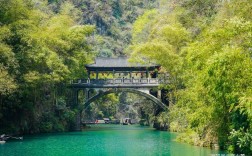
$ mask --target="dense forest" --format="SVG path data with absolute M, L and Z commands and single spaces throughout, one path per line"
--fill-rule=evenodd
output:
M 151 108 L 138 105 L 138 109 L 143 109 L 141 117 L 148 118 L 149 122 L 156 120 L 160 123 L 169 125 L 169 131 L 181 132 L 176 140 L 200 146 L 210 146 L 216 144 L 232 153 L 239 153 L 252 154 L 252 59 L 252 18 L 251 14 L 252 4 L 250 0 L 165 0 L 63 0 L 0 0 L 0 123 L 0 133 L 33 133 L 59 131 L 68 131 L 72 129 L 75 121 L 76 110 L 69 107 L 68 90 L 66 86 L 71 79 L 83 78 L 87 76 L 84 65 L 90 63 L 97 56 L 108 57 L 126 55 L 139 62 L 147 59 L 162 66 L 161 72 L 169 74 L 169 84 L 165 84 L 159 87 L 168 91 L 169 110 L 155 117 Z M 105 101 L 102 105 L 90 106 L 90 111 L 99 117 L 112 116 L 116 113 L 118 107 L 122 109 L 134 101 L 141 103 L 147 103 L 145 99 L 134 95 L 122 93 L 109 95 L 98 100 Z
M 85 64 L 91 63 L 96 56 L 101 56 L 105 57 L 126 55 L 123 53 L 125 47 L 130 43 L 131 37 L 131 27 L 139 15 L 143 14 L 145 10 L 154 8 L 156 5 L 156 1 L 148 1 L 144 2 L 131 0 L 125 1 L 101 1 L 77 0 L 73 1 L 69 0 L 64 1 L 20 0 L 1 0 L 0 3 L 0 39 L 1 62 L 0 66 L 1 70 L 0 115 L 0 133 L 10 133 L 14 134 L 47 132 L 58 131 L 66 131 L 74 129 L 75 119 L 78 110 L 71 108 L 71 102 L 69 90 L 67 86 L 71 80 L 81 78 L 86 78 L 87 74 L 84 68 Z M 100 100 L 107 99 L 104 105 L 90 107 L 89 113 L 96 114 L 95 117 L 113 116 L 115 111 L 115 104 L 121 103 L 127 105 L 127 100 L 119 100 L 121 95 L 109 95 Z M 80 96 L 80 101 L 83 96 Z
M 135 59 L 148 58 L 162 65 L 164 72 L 169 73 L 170 84 L 162 86 L 173 91 L 167 96 L 175 102 L 170 105 L 169 112 L 161 115 L 160 120 L 164 122 L 169 122 L 171 131 L 183 132 L 177 140 L 201 146 L 210 146 L 214 143 L 218 143 L 220 147 L 234 153 L 242 153 L 251 154 L 252 150 L 252 104 L 251 97 L 252 87 L 251 36 L 252 25 L 251 22 L 251 17 L 252 2 L 247 0 L 239 1 L 226 1 L 208 0 L 204 1 L 194 0 L 171 1 L 162 2 L 162 4 L 160 8 L 147 11 L 137 19 L 133 26 L 132 42 L 128 50 Z

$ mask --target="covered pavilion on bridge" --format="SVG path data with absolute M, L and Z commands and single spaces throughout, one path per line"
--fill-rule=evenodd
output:
M 160 65 L 155 64 L 151 63 L 139 64 L 141 63 L 131 63 L 127 57 L 109 58 L 101 57 L 97 57 L 99 58 L 96 58 L 94 63 L 85 66 L 87 70 L 89 79 L 97 79 L 106 77 L 107 78 L 114 78 L 112 79 L 119 78 L 127 79 L 142 78 L 157 78 L 158 74 L 158 72 L 160 69 Z

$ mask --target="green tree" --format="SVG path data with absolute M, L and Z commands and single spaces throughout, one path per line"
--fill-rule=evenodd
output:
M 173 94 L 176 98 L 175 105 L 170 106 L 168 117 L 164 114 L 160 116 L 160 122 L 169 120 L 171 130 L 184 132 L 178 140 L 202 146 L 209 146 L 213 143 L 218 143 L 222 148 L 229 149 L 231 152 L 251 154 L 251 95 L 251 42 L 251 18 L 246 14 L 251 8 L 247 1 L 240 2 L 236 1 L 217 2 L 217 1 L 190 1 L 177 1 L 162 2 L 162 6 L 156 10 L 159 14 L 147 12 L 136 21 L 134 26 L 132 44 L 129 49 L 133 51 L 132 58 L 140 59 L 140 62 L 148 61 L 161 64 L 165 72 L 169 73 L 170 84 L 164 86 L 173 90 Z
M 79 18 L 79 11 L 70 3 L 62 3 L 57 14 L 51 10 L 46 1 L 37 1 L 11 0 L 9 1 L 1 1 L 0 10 L 0 44 L 1 48 L 0 52 L 1 68 L 0 84 L 1 88 L 1 104 L 0 108 L 1 112 L 1 131 L 16 133 L 22 132 L 31 133 L 43 131 L 47 132 L 67 130 L 70 126 L 65 122 L 73 119 L 74 113 L 65 106 L 63 110 L 59 111 L 55 109 L 55 105 L 58 105 L 58 96 L 63 96 L 66 92 L 66 86 L 62 86 L 62 84 L 72 79 L 85 77 L 86 73 L 83 68 L 84 64 L 90 61 L 93 55 L 90 49 L 87 37 L 94 31 L 94 26 L 88 25 L 78 25 L 77 21 Z M 43 122 L 44 126 L 40 127 L 38 123 Z M 63 113 L 65 117 L 59 117 L 58 115 Z

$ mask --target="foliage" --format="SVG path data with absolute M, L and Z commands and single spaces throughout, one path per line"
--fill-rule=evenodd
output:
M 125 55 L 124 50 L 131 41 L 131 32 L 132 24 L 137 18 L 140 15 L 147 9 L 151 9 L 152 8 L 157 7 L 158 4 L 156 0 L 149 0 L 145 1 L 137 0 L 102 0 L 80 0 L 76 1 L 70 0 L 65 0 L 68 2 L 73 2 L 76 8 L 77 8 L 81 11 L 81 15 L 79 21 L 80 23 L 85 24 L 90 24 L 96 26 L 96 31 L 90 39 L 92 45 L 92 49 L 96 52 L 98 56 L 102 56 L 104 57 Z M 59 6 L 65 1 L 61 0 L 52 0 L 48 2 L 55 12 L 59 12 Z
M 230 152 L 234 152 L 251 154 L 250 143 L 250 131 L 252 124 L 251 119 L 251 68 L 252 64 L 251 59 L 251 18 L 246 14 L 252 7 L 247 0 L 241 2 L 235 1 L 207 1 L 183 0 L 178 2 L 178 1 L 163 2 L 163 6 L 150 16 L 148 12 L 137 19 L 134 26 L 132 43 L 129 49 L 133 51 L 131 55 L 134 61 L 139 60 L 139 62 L 147 61 L 161 64 L 165 72 L 169 73 L 169 79 L 170 83 L 163 87 L 172 89 L 172 93 L 168 94 L 169 99 L 175 99 L 170 106 L 167 119 L 160 115 L 160 122 L 166 121 L 170 123 L 170 130 L 184 132 L 179 140 L 202 146 L 210 146 L 217 143 L 223 148 L 227 149 L 229 145 Z
M 12 93 L 13 91 L 17 89 L 17 86 L 15 82 L 14 81 L 13 77 L 11 77 L 7 70 L 2 66 L 0 66 L 0 72 L 1 70 L 0 75 L 0 95 L 4 95 Z
M 98 114 L 97 118 L 106 117 L 116 117 L 117 111 L 117 106 L 129 113 L 137 113 L 147 124 L 156 121 L 164 125 L 169 124 L 170 130 L 182 133 L 178 140 L 202 146 L 210 146 L 218 143 L 220 147 L 236 153 L 252 154 L 251 143 L 252 111 L 252 80 L 251 44 L 252 36 L 252 19 L 250 15 L 252 5 L 249 0 L 238 1 L 198 0 L 158 0 L 149 0 L 145 1 L 135 0 L 119 1 L 109 0 L 50 0 L 46 1 L 40 0 L 29 1 L 25 0 L 0 0 L 0 132 L 25 133 L 64 131 L 71 129 L 78 111 L 69 107 L 70 101 L 67 97 L 66 81 L 77 78 L 85 78 L 87 74 L 83 67 L 95 56 L 118 56 L 127 54 L 131 56 L 132 61 L 156 63 L 162 65 L 160 72 L 167 73 L 170 82 L 160 87 L 168 90 L 169 112 L 164 112 L 155 118 L 158 109 L 140 97 L 125 93 L 108 95 L 98 100 L 99 105 L 88 109 Z M 131 103 L 135 107 L 134 111 L 127 108 Z
M 90 111 L 91 111 L 93 115 L 92 118 L 93 122 L 95 119 L 110 118 L 114 118 L 117 112 L 117 109 L 118 99 L 116 95 L 117 94 L 109 94 L 107 95 L 106 95 L 97 100 L 96 101 L 91 107 L 92 107 Z
M 93 55 L 90 47 L 87 38 L 94 30 L 94 26 L 88 25 L 78 25 L 76 20 L 79 19 L 79 11 L 70 3 L 61 3 L 58 13 L 54 13 L 45 1 L 36 1 L 14 0 L 7 1 L 1 0 L 0 11 L 0 67 L 0 123 L 1 131 L 13 133 L 29 133 L 42 132 L 61 131 L 70 129 L 70 124 L 73 119 L 74 113 L 63 104 L 61 112 L 55 109 L 57 96 L 61 96 L 67 93 L 66 87 L 61 84 L 72 79 L 84 77 L 86 74 L 83 68 L 84 64 L 90 61 Z
M 233 144 L 229 146 L 229 148 L 228 149 L 233 152 L 238 153 L 250 153 L 250 152 L 252 149 L 252 132 L 250 131 L 244 131 L 244 128 L 240 128 L 239 130 L 235 130 L 233 129 L 230 133 L 229 139 L 231 140 Z

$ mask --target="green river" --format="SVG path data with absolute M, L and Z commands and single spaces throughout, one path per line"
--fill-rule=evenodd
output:
M 75 132 L 55 133 L 24 136 L 23 141 L 9 141 L 4 144 L 0 145 L 0 156 L 154 156 L 158 155 L 171 156 L 210 156 L 221 153 L 220 151 L 212 150 L 207 148 L 197 147 L 186 144 L 179 143 L 174 141 L 176 134 L 157 130 L 151 128 L 134 125 L 124 126 L 126 125 L 91 125 L 91 128 L 88 129 L 81 132 Z

